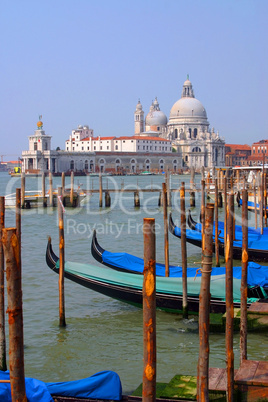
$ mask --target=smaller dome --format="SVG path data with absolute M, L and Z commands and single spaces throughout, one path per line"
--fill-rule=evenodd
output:
M 152 111 L 151 111 L 147 114 L 146 119 L 145 121 L 147 126 L 151 126 L 166 125 L 167 123 L 167 118 L 165 114 L 162 111 L 158 110 L 154 110 Z

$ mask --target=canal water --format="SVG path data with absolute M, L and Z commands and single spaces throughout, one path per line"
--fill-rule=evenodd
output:
M 45 260 L 47 237 L 51 235 L 54 251 L 58 254 L 57 208 L 32 208 L 22 211 L 22 262 L 25 368 L 26 376 L 37 378 L 44 381 L 66 381 L 84 378 L 102 370 L 114 370 L 121 378 L 124 393 L 130 393 L 142 382 L 143 366 L 143 355 L 142 310 L 101 295 L 69 281 L 65 280 L 65 293 L 66 329 L 59 328 L 58 305 L 58 276 L 47 267 Z M 99 242 L 104 249 L 115 252 L 127 252 L 143 258 L 143 244 L 142 225 L 144 217 L 153 217 L 156 221 L 157 262 L 164 262 L 164 246 L 163 213 L 162 208 L 158 206 L 159 192 L 141 195 L 141 209 L 135 209 L 133 193 L 122 195 L 111 194 L 111 207 L 99 209 L 99 197 L 96 193 L 80 207 L 76 209 L 66 209 L 64 218 L 65 230 L 66 260 L 100 265 L 92 258 L 90 250 L 92 231 L 96 229 Z M 196 375 L 199 344 L 197 317 L 185 320 L 176 315 L 157 311 L 157 382 L 168 382 L 176 374 Z M 137 185 L 141 188 L 162 188 L 163 175 L 154 176 L 103 177 L 103 188 L 133 188 Z M 255 360 L 268 359 L 268 335 L 264 333 L 250 333 L 248 337 L 248 358 Z M 210 367 L 225 367 L 225 335 L 221 334 L 210 334 Z M 20 178 L 10 178 L 7 173 L 0 173 L 0 195 L 12 194 L 20 185 Z M 180 240 L 169 234 L 170 256 L 170 264 L 181 265 Z M 187 244 L 188 266 L 200 266 L 201 256 L 200 249 Z M 75 177 L 75 184 L 85 189 L 98 188 L 99 177 Z M 183 180 L 189 188 L 189 175 L 171 176 L 170 188 L 178 188 Z M 41 178 L 30 178 L 26 177 L 26 190 L 41 190 Z M 173 204 L 171 209 L 174 221 L 179 224 L 179 197 L 173 194 Z M 6 227 L 15 226 L 15 212 L 11 208 L 6 210 Z M 235 368 L 239 366 L 239 335 L 235 334 L 234 339 Z M 200 201 L 198 196 L 192 214 L 198 221 Z M 61 185 L 61 177 L 53 178 L 54 188 Z M 196 185 L 200 187 L 201 176 L 196 175 Z M 236 208 L 238 222 L 241 210 Z M 252 213 L 250 224 L 254 226 L 254 217 Z M 66 177 L 66 185 L 70 184 L 70 178 Z M 235 261 L 233 265 L 239 265 L 239 261 Z M 185 207 L 189 208 L 188 198 Z M 6 330 L 8 336 L 8 324 Z

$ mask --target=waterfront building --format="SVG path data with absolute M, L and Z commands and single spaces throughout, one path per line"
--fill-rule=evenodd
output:
M 46 134 L 43 128 L 43 123 L 40 119 L 37 124 L 37 128 L 34 132 L 34 134 L 28 137 L 29 141 L 29 151 L 22 151 L 22 171 L 26 173 L 39 173 L 43 172 L 47 173 L 49 172 L 56 173 L 67 172 L 73 170 L 79 172 L 79 171 L 83 172 L 85 168 L 95 170 L 95 154 L 91 152 L 67 152 L 59 150 L 51 150 L 51 140 L 52 136 Z
M 251 148 L 249 145 L 245 144 L 244 145 L 238 144 L 225 144 L 225 162 L 226 166 L 230 167 L 239 166 L 246 166 L 248 163 L 248 159 L 251 154 Z

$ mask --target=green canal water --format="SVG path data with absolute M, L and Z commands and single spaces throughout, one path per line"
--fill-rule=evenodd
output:
M 57 208 L 22 210 L 22 258 L 25 367 L 26 376 L 37 378 L 44 381 L 63 381 L 81 379 L 102 370 L 112 370 L 118 373 L 121 379 L 124 393 L 130 393 L 142 382 L 143 366 L 143 355 L 142 310 L 108 298 L 69 281 L 65 280 L 65 305 L 67 328 L 59 328 L 58 307 L 58 276 L 46 266 L 45 257 L 47 237 L 51 235 L 54 251 L 58 254 Z M 92 258 L 90 249 L 92 230 L 96 229 L 99 242 L 105 249 L 115 252 L 128 252 L 139 257 L 143 257 L 143 246 L 142 225 L 144 217 L 152 217 L 156 220 L 157 262 L 164 262 L 163 210 L 158 205 L 159 192 L 141 195 L 141 209 L 134 209 L 133 193 L 117 196 L 112 193 L 111 208 L 99 208 L 99 194 L 94 194 L 90 200 L 77 209 L 65 209 L 65 226 L 66 260 L 99 264 Z M 167 382 L 176 374 L 196 375 L 199 345 L 198 328 L 196 317 L 185 321 L 176 315 L 157 311 L 157 382 Z M 164 176 L 103 177 L 103 188 L 132 188 L 137 185 L 141 188 L 162 187 Z M 255 360 L 268 359 L 268 334 L 260 333 L 250 333 L 248 337 L 248 358 Z M 210 367 L 225 367 L 225 334 L 210 334 Z M 0 195 L 12 194 L 20 184 L 20 178 L 10 178 L 7 173 L 0 173 Z M 169 233 L 170 263 L 181 266 L 180 241 Z M 199 266 L 201 259 L 200 249 L 187 244 L 188 266 Z M 75 184 L 81 184 L 83 189 L 98 188 L 98 178 L 75 177 Z M 26 190 L 41 190 L 41 178 L 26 178 Z M 179 198 L 173 194 L 173 205 L 170 209 L 175 222 L 179 223 Z M 189 187 L 189 176 L 171 176 L 171 188 L 179 188 L 181 181 L 185 181 Z M 6 227 L 15 226 L 15 214 L 13 209 L 6 209 Z M 239 366 L 239 335 L 235 334 L 234 342 L 235 367 Z M 192 213 L 198 221 L 200 200 L 198 196 Z M 61 184 L 61 178 L 53 178 L 54 188 Z M 197 175 L 195 181 L 199 188 L 201 178 Z M 254 226 L 254 217 L 252 213 L 250 225 Z M 66 177 L 66 185 L 70 184 L 70 178 Z M 236 209 L 238 219 L 241 210 Z M 185 208 L 189 207 L 188 199 Z M 237 260 L 234 265 L 240 265 Z M 6 330 L 8 335 L 8 324 Z

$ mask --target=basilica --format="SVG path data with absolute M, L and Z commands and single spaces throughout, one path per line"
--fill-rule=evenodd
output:
M 29 137 L 29 150 L 22 152 L 23 163 L 22 168 L 24 172 L 36 171 L 57 173 L 73 171 L 87 173 L 100 172 L 123 173 L 138 173 L 143 171 L 158 172 L 168 171 L 176 173 L 182 169 L 193 167 L 198 171 L 203 167 L 223 167 L 225 163 L 225 142 L 214 129 L 210 129 L 205 108 L 200 101 L 195 98 L 192 84 L 188 77 L 183 85 L 181 97 L 171 108 L 169 118 L 160 109 L 157 98 L 153 101 L 149 111 L 145 118 L 142 105 L 139 99 L 134 115 L 134 135 L 127 135 L 119 137 L 113 136 L 94 136 L 94 130 L 85 125 L 73 130 L 66 141 L 64 150 L 52 150 L 51 145 L 51 136 L 46 134 L 41 119 L 37 124 L 37 130 Z
M 135 134 L 141 136 L 147 135 L 155 136 L 172 141 L 172 148 L 182 157 L 182 167 L 194 167 L 199 170 L 202 166 L 209 167 L 217 166 L 222 167 L 225 165 L 225 143 L 224 138 L 220 137 L 215 131 L 210 129 L 205 108 L 199 100 L 195 98 L 192 84 L 188 77 L 183 85 L 181 97 L 172 107 L 170 111 L 169 121 L 166 116 L 160 109 L 157 97 L 152 103 L 149 111 L 144 120 L 144 111 L 139 100 L 134 114 Z

